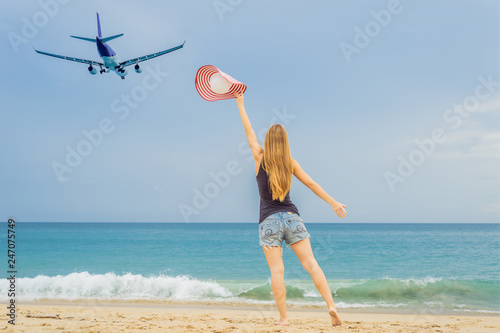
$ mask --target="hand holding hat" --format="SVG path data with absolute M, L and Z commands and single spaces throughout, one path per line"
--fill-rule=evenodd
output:
M 236 100 L 237 105 L 239 106 L 244 104 L 244 96 L 242 91 L 238 91 L 240 92 L 233 92 L 233 94 Z
M 227 74 L 221 71 L 216 67 L 211 65 L 207 65 L 200 68 L 197 72 L 195 80 L 195 86 L 201 97 L 208 101 L 214 101 L 226 99 L 237 98 L 233 93 L 238 92 L 242 95 L 246 90 L 246 85 L 238 81 Z

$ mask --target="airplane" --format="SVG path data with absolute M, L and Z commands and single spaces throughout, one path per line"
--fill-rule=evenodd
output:
M 134 69 L 136 73 L 141 73 L 142 69 L 139 65 L 139 63 L 177 50 L 183 47 L 185 42 L 182 44 L 166 50 L 140 57 L 122 61 L 119 58 L 109 45 L 105 44 L 109 41 L 124 35 L 124 33 L 104 38 L 102 36 L 99 17 L 99 13 L 97 13 L 97 21 L 98 35 L 94 38 L 89 38 L 74 36 L 70 37 L 90 42 L 96 43 L 98 52 L 103 61 L 101 62 L 58 55 L 44 52 L 34 49 L 37 53 L 61 59 L 87 64 L 89 65 L 88 70 L 90 74 L 94 75 L 98 72 L 94 66 L 100 66 L 99 74 L 114 72 L 124 80 L 128 72 L 126 67 L 135 64 Z

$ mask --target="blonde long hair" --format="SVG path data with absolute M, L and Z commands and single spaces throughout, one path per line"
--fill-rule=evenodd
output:
M 269 180 L 269 184 L 271 191 L 273 200 L 279 200 L 282 202 L 290 190 L 292 180 L 293 168 L 292 160 L 289 148 L 287 133 L 284 127 L 278 123 L 269 128 L 266 134 L 264 144 L 263 168 L 267 173 Z

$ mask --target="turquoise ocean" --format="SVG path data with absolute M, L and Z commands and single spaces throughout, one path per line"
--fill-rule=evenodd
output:
M 274 304 L 270 282 L 270 273 L 262 250 L 258 243 L 258 223 L 29 223 L 17 222 L 16 227 L 17 302 L 46 299 L 69 300 L 177 300 L 184 301 L 239 302 L 257 304 Z M 454 313 L 500 314 L 500 224 L 390 224 L 306 223 L 313 251 L 328 280 L 335 301 L 340 309 L 360 309 L 393 312 L 425 312 L 437 314 Z M 292 251 L 283 247 L 288 305 L 325 305 L 310 277 Z M 6 257 L 0 285 L 0 299 L 6 302 L 9 289 Z M 6 235 L 0 240 L 0 245 L 7 252 Z M 2 227 L 6 234 L 7 226 L 5 222 Z

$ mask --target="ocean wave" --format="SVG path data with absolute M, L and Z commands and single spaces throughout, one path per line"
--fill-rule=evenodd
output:
M 268 300 L 275 301 L 273 296 L 270 278 L 263 284 L 262 284 L 248 288 L 248 289 L 237 293 L 236 292 L 234 296 L 245 299 Z M 286 289 L 287 299 L 304 299 L 309 292 L 305 289 L 287 282 L 286 285 Z
M 49 276 L 41 275 L 31 278 L 19 278 L 15 281 L 18 300 L 58 299 L 65 300 L 88 299 L 111 300 L 130 300 L 134 299 L 153 300 L 239 302 L 255 304 L 274 304 L 270 279 L 257 281 L 253 280 L 239 281 L 226 281 L 200 280 L 186 275 L 172 276 L 161 274 L 147 276 L 129 273 L 118 276 L 114 273 L 94 274 L 87 272 L 81 272 L 65 275 Z M 338 308 L 414 309 L 424 309 L 434 313 L 459 311 L 485 313 L 498 313 L 500 309 L 500 281 L 446 279 L 431 277 L 419 279 L 399 279 L 386 277 L 374 280 L 330 280 L 329 284 Z M 311 280 L 285 280 L 287 292 L 287 303 L 300 305 L 324 305 L 324 302 Z M 5 301 L 8 294 L 9 281 L 3 278 L 0 282 L 0 300 Z
M 229 297 L 233 294 L 215 282 L 209 281 L 202 281 L 186 276 L 173 277 L 164 275 L 145 277 L 139 274 L 130 274 L 118 275 L 114 273 L 98 274 L 91 274 L 85 271 L 66 275 L 49 276 L 41 275 L 31 278 L 17 278 L 17 294 L 19 299 L 26 300 L 34 300 L 46 298 L 71 300 L 80 299 L 157 299 L 180 300 L 196 300 L 217 297 Z M 0 284 L 1 296 L 7 297 L 8 281 L 3 280 Z
M 478 301 L 486 299 L 498 299 L 500 283 L 499 281 L 471 280 L 457 280 L 427 277 L 422 279 L 404 279 L 386 278 L 374 280 L 361 280 L 356 284 L 346 287 L 342 287 L 335 289 L 334 296 L 344 299 L 355 300 L 384 300 L 394 302 L 417 300 L 424 302 L 451 300 L 455 301 L 462 299 L 471 298 Z

